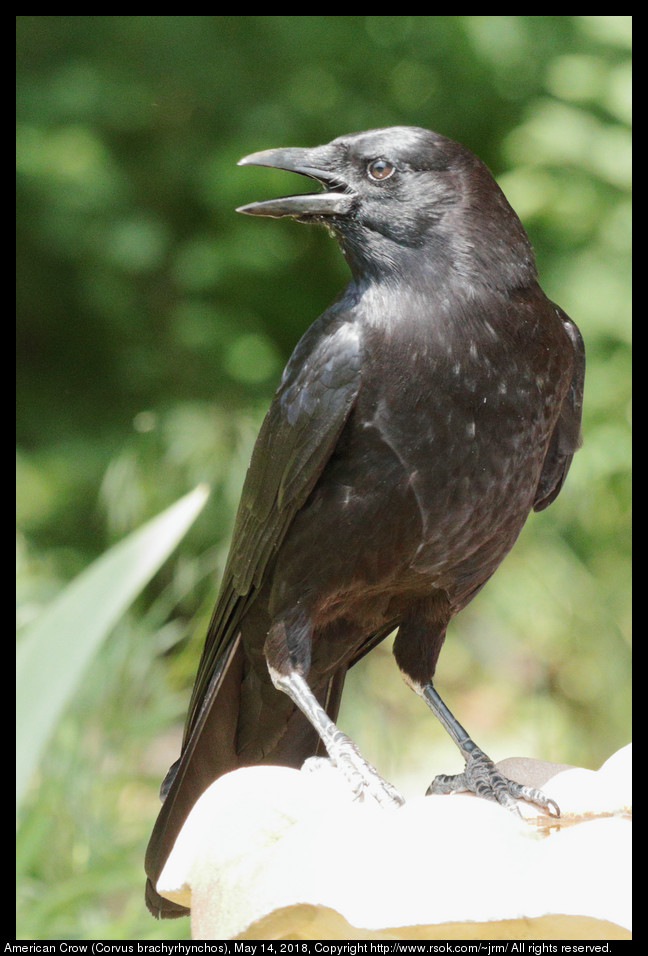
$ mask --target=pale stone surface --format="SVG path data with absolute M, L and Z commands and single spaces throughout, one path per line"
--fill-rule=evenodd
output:
M 179 836 L 158 883 L 158 892 L 192 908 L 192 934 L 195 939 L 607 939 L 630 938 L 630 749 L 629 745 L 613 756 L 597 772 L 517 758 L 499 765 L 509 776 L 542 789 L 562 807 L 561 823 L 530 810 L 532 819 L 521 820 L 495 804 L 462 794 L 414 798 L 400 809 L 388 811 L 351 800 L 348 787 L 334 767 L 309 773 L 276 767 L 255 767 L 238 770 L 217 780 L 198 801 Z

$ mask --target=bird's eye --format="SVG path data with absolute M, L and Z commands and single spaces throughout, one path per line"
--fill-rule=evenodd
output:
M 392 176 L 395 170 L 395 167 L 385 159 L 376 159 L 369 163 L 367 170 L 369 177 L 377 181 L 383 181 Z

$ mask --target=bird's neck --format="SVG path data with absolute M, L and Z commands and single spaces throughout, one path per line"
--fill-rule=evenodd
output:
M 377 283 L 391 287 L 405 286 L 437 293 L 445 287 L 454 292 L 462 289 L 469 295 L 479 295 L 489 290 L 505 293 L 529 287 L 538 281 L 532 249 L 527 240 L 523 241 L 516 235 L 503 239 L 501 235 L 494 235 L 486 218 L 478 230 L 471 232 L 454 228 L 451 221 L 440 222 L 424 234 L 416 244 L 406 245 L 376 231 L 362 228 L 356 230 L 347 228 L 337 237 L 356 284 Z

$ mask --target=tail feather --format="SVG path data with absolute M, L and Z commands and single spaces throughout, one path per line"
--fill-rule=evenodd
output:
M 175 763 L 165 778 L 162 793 L 166 793 L 147 848 L 145 866 L 148 879 L 146 895 L 147 905 L 154 916 L 171 917 L 182 915 L 187 911 L 156 893 L 155 887 L 166 860 L 190 811 L 200 796 L 216 778 L 236 768 L 239 764 L 235 746 L 243 656 L 240 640 L 236 638 L 226 651 L 183 751 L 180 760 Z M 199 748 L 200 759 L 195 758 Z
M 157 881 L 187 816 L 200 796 L 218 777 L 239 767 L 253 764 L 272 764 L 299 768 L 307 758 L 323 752 L 318 734 L 294 705 L 284 725 L 284 731 L 277 740 L 275 735 L 268 739 L 263 753 L 244 753 L 237 746 L 240 727 L 245 725 L 245 701 L 241 694 L 245 664 L 243 648 L 238 635 L 225 652 L 198 713 L 179 760 L 174 763 L 165 777 L 161 792 L 164 801 L 147 848 L 145 864 L 147 879 L 145 898 L 148 909 L 157 918 L 175 918 L 189 913 L 186 908 L 163 897 L 156 890 Z M 333 721 L 337 718 L 346 670 L 342 668 L 322 684 L 318 697 Z M 257 720 L 261 732 L 272 723 L 261 714 Z M 277 707 L 272 705 L 267 713 L 272 717 Z

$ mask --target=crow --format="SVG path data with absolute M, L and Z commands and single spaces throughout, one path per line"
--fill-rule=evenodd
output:
M 558 495 L 580 441 L 585 355 L 579 328 L 539 287 L 533 251 L 523 226 L 484 163 L 460 143 L 423 128 L 399 126 L 345 135 L 316 148 L 277 148 L 251 154 L 238 163 L 289 170 L 317 181 L 323 190 L 242 205 L 240 213 L 324 224 L 338 241 L 352 279 L 332 305 L 307 329 L 289 360 L 260 431 L 245 480 L 222 583 L 205 642 L 190 703 L 180 758 L 170 769 L 160 790 L 164 801 L 146 852 L 147 904 L 154 916 L 175 917 L 188 910 L 159 896 L 154 886 L 178 833 L 196 800 L 217 777 L 238 767 L 265 763 L 299 768 L 312 755 L 328 754 L 358 796 L 395 808 L 404 800 L 335 725 L 346 671 L 395 629 L 393 654 L 407 684 L 425 701 L 456 742 L 466 763 L 461 775 L 436 777 L 427 793 L 470 790 L 516 811 L 518 799 L 526 799 L 557 815 L 558 807 L 542 793 L 505 778 L 452 715 L 432 683 L 449 621 L 475 597 L 512 547 L 530 512 L 545 509 Z

